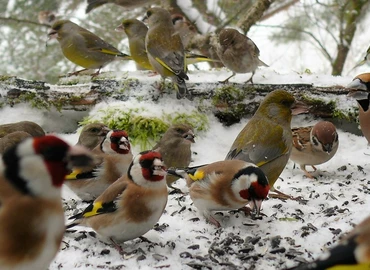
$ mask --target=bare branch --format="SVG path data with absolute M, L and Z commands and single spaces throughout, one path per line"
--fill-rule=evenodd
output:
M 0 16 L 0 20 L 7 21 L 11 21 L 19 23 L 31 24 L 44 27 L 50 28 L 50 25 L 46 24 L 42 24 L 38 22 L 33 21 L 24 19 L 19 19 L 11 17 L 4 17 Z

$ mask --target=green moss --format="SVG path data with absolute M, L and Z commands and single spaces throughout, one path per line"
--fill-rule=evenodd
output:
M 194 111 L 187 113 L 173 113 L 169 114 L 163 113 L 160 117 L 150 116 L 143 116 L 148 114 L 145 108 L 125 109 L 116 108 L 108 108 L 100 111 L 101 115 L 100 117 L 86 118 L 79 124 L 83 125 L 98 121 L 104 123 L 110 128 L 115 129 L 125 130 L 129 133 L 130 140 L 133 145 L 139 145 L 141 150 L 151 149 L 167 130 L 171 124 L 180 123 L 187 123 L 193 127 L 197 131 L 206 131 L 209 127 L 208 117 L 200 112 Z
M 229 106 L 235 104 L 235 103 L 243 101 L 245 96 L 241 89 L 238 88 L 232 85 L 226 85 L 226 86 L 219 88 L 217 88 L 213 97 L 212 98 L 212 104 L 216 106 Z
M 10 79 L 16 78 L 14 76 L 4 75 L 0 75 L 0 81 L 3 82 L 8 81 Z

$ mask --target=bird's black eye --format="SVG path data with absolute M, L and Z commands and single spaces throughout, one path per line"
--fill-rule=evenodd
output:
M 148 10 L 150 11 L 146 11 L 148 12 L 146 13 L 148 18 L 152 15 L 152 11 Z
M 59 30 L 61 29 L 62 25 L 63 24 L 58 24 L 54 26 L 53 29 L 54 30 L 58 31 Z
M 314 136 L 310 137 L 312 138 L 312 143 L 313 141 L 314 145 L 318 146 L 318 142 L 316 138 Z
M 130 22 L 126 22 L 124 23 L 123 24 L 124 27 L 129 27 L 130 26 Z
M 91 132 L 96 133 L 98 133 L 100 130 L 97 128 L 93 128 L 92 127 Z

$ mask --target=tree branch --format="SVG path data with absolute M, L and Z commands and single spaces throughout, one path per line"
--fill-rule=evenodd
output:
M 4 17 L 0 16 L 0 20 L 6 21 L 10 21 L 20 23 L 31 24 L 44 27 L 50 28 L 50 25 L 46 24 L 42 24 L 38 22 L 33 21 L 24 19 L 19 19 L 11 17 Z

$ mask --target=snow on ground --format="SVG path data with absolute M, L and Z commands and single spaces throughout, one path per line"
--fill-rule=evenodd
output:
M 315 180 L 307 179 L 299 168 L 289 161 L 276 185 L 278 189 L 293 196 L 302 196 L 306 203 L 290 200 L 269 199 L 264 202 L 262 211 L 265 215 L 262 220 L 254 220 L 240 212 L 218 212 L 215 216 L 222 223 L 222 228 L 218 229 L 205 221 L 192 204 L 189 196 L 177 194 L 169 196 L 167 207 L 157 226 L 144 236 L 153 243 L 142 242 L 139 238 L 122 244 L 123 250 L 133 253 L 123 258 L 111 245 L 103 243 L 89 228 L 76 227 L 76 232 L 66 234 L 63 240 L 62 248 L 49 269 L 163 269 L 282 269 L 296 265 L 298 261 L 311 260 L 318 257 L 337 242 L 341 235 L 347 232 L 368 215 L 369 203 L 368 181 L 370 153 L 365 138 L 338 130 L 340 145 L 337 153 L 334 158 L 325 164 L 319 165 Z M 249 119 L 227 128 L 210 114 L 210 129 L 206 132 L 198 135 L 192 148 L 194 152 L 192 165 L 196 165 L 223 160 L 236 136 Z M 352 81 L 352 77 L 336 77 L 325 75 L 289 73 L 281 74 L 268 68 L 257 71 L 254 83 L 311 83 L 322 86 L 337 85 L 345 85 Z M 10 115 L 3 123 L 29 119 L 42 124 L 45 129 L 52 130 L 44 114 L 21 105 L 17 105 L 13 108 L 2 108 L 0 113 Z M 80 202 L 72 192 L 66 188 L 62 190 L 67 218 L 88 205 Z M 215 81 L 228 76 L 229 72 L 225 70 L 204 72 L 190 72 L 190 82 L 203 81 Z M 185 100 L 177 101 L 173 94 L 153 104 L 149 102 L 145 104 L 148 108 L 162 104 L 164 109 L 185 104 L 191 107 L 191 102 Z M 313 124 L 318 120 L 305 115 L 293 117 L 292 126 L 304 126 Z M 73 145 L 77 141 L 78 132 L 58 134 Z M 142 80 L 156 81 L 159 77 L 147 77 L 146 73 L 137 72 L 132 74 Z M 231 80 L 235 82 L 242 82 L 249 78 L 250 74 L 243 74 Z M 180 179 L 176 185 L 184 191 L 187 191 L 184 181 Z M 61 114 L 59 121 L 69 129 Z M 58 118 L 54 116 L 53 125 L 59 125 Z M 170 100 L 173 106 L 165 106 Z M 134 154 L 140 150 L 134 146 Z M 112 104 L 106 100 L 105 105 Z M 97 110 L 91 110 L 92 115 Z

